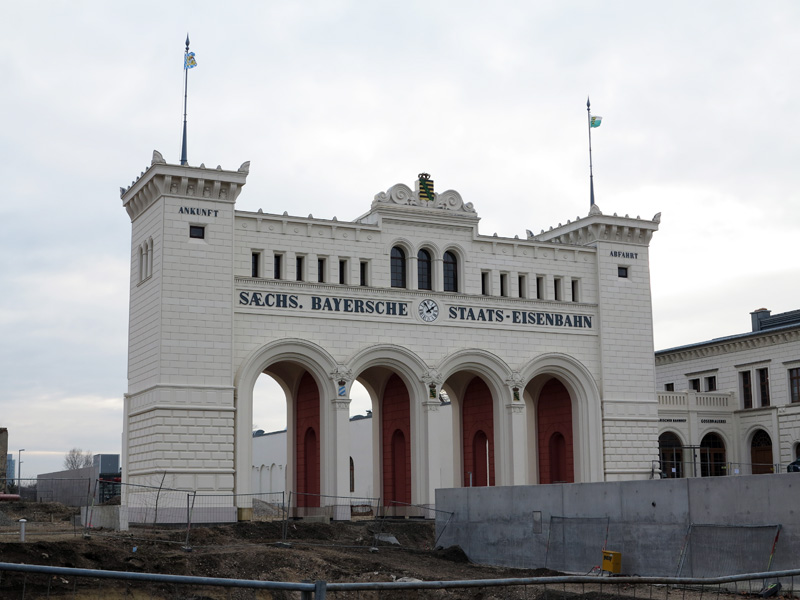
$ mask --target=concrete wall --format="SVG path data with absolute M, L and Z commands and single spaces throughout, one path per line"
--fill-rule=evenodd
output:
M 508 487 L 440 489 L 436 491 L 436 509 L 456 513 L 446 527 L 447 516 L 440 513 L 437 519 L 437 536 L 441 533 L 440 546 L 460 545 L 473 562 L 513 567 L 536 568 L 545 566 L 551 517 L 609 517 L 607 549 L 622 553 L 622 573 L 646 576 L 672 576 L 676 574 L 687 529 L 690 524 L 762 525 L 781 524 L 782 528 L 771 570 L 797 568 L 800 554 L 800 516 L 795 499 L 800 488 L 800 476 L 793 474 L 748 476 Z M 566 547 L 577 553 L 587 545 L 587 535 L 592 535 L 589 561 L 595 553 L 597 561 L 586 564 L 586 570 L 601 563 L 602 537 L 597 540 L 597 526 L 585 524 L 574 531 L 567 531 Z M 763 549 L 751 547 L 743 550 L 767 571 L 769 551 L 761 558 Z M 727 561 L 734 548 L 715 548 Z

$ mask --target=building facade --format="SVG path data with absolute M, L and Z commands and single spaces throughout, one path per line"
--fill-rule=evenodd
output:
M 125 399 L 123 478 L 129 483 L 165 485 L 218 493 L 245 494 L 252 490 L 252 406 L 255 381 L 263 372 L 277 380 L 287 396 L 287 486 L 313 504 L 350 495 L 349 389 L 356 379 L 368 390 L 372 401 L 372 488 L 384 503 L 431 505 L 439 487 L 626 480 L 649 477 L 657 454 L 658 404 L 656 399 L 648 247 L 660 221 L 604 214 L 594 205 L 588 215 L 536 234 L 506 238 L 479 234 L 477 211 L 454 190 L 436 193 L 433 180 L 423 173 L 412 187 L 399 183 L 375 195 L 368 212 L 352 221 L 293 216 L 281 211 L 237 211 L 234 206 L 249 173 L 249 162 L 236 171 L 166 164 L 156 151 L 150 167 L 120 196 L 132 222 L 128 389 Z M 232 517 L 248 518 L 247 499 L 232 499 Z M 447 417 L 439 414 L 441 392 L 452 402 Z M 442 429 L 449 431 L 450 451 L 441 450 Z
M 709 476 L 767 473 L 785 470 L 788 463 L 800 457 L 800 310 L 773 315 L 766 308 L 751 312 L 752 331 L 740 334 L 656 352 L 657 383 L 659 391 L 659 428 L 660 466 L 666 477 Z

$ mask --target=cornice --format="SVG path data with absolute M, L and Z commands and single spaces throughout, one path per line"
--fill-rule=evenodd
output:
M 760 331 L 749 334 L 743 334 L 741 338 L 717 341 L 711 341 L 694 346 L 656 352 L 655 361 L 657 366 L 667 365 L 694 359 L 717 356 L 749 350 L 758 349 L 779 344 L 800 341 L 800 326 L 794 329 L 771 332 Z
M 203 163 L 198 167 L 167 164 L 159 152 L 154 150 L 150 167 L 126 188 L 120 187 L 120 198 L 132 222 L 146 211 L 159 197 L 166 196 L 213 201 L 234 204 L 244 185 L 249 171 L 249 162 L 244 162 L 237 171 L 226 171 L 219 166 L 215 169 L 207 169 Z
M 650 243 L 653 233 L 658 230 L 661 218 L 661 213 L 656 214 L 652 220 L 644 220 L 639 217 L 632 218 L 627 215 L 623 217 L 616 215 L 604 215 L 597 205 L 593 205 L 587 217 L 576 217 L 576 221 L 568 221 L 563 226 L 560 222 L 556 228 L 552 227 L 546 233 L 543 229 L 537 236 L 528 230 L 529 239 L 581 246 L 599 242 L 614 242 L 646 246 Z

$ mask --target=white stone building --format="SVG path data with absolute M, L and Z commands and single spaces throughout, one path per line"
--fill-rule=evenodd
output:
M 667 477 L 751 474 L 784 471 L 788 463 L 800 457 L 800 310 L 774 315 L 764 308 L 751 313 L 753 331 L 656 352 L 657 383 L 659 391 L 659 439 L 661 467 Z
M 151 166 L 120 196 L 132 223 L 129 359 L 129 387 L 125 398 L 124 477 L 128 483 L 165 485 L 218 493 L 246 494 L 252 491 L 252 395 L 256 379 L 265 372 L 279 382 L 287 397 L 287 486 L 313 503 L 313 496 L 350 497 L 349 390 L 356 379 L 368 390 L 372 401 L 372 490 L 385 503 L 431 505 L 438 487 L 622 480 L 649 477 L 657 457 L 658 404 L 655 387 L 648 245 L 660 221 L 604 214 L 594 205 L 588 215 L 536 234 L 504 238 L 479 234 L 476 209 L 453 190 L 435 193 L 433 181 L 423 173 L 412 188 L 399 183 L 376 195 L 367 212 L 352 221 L 292 216 L 277 206 L 255 212 L 235 211 L 235 202 L 247 179 L 249 162 L 236 171 L 169 165 L 155 152 Z M 231 518 L 250 516 L 247 498 L 231 496 Z M 440 411 L 439 392 L 444 391 L 453 404 L 447 415 Z M 448 448 L 442 449 L 442 428 L 448 429 Z

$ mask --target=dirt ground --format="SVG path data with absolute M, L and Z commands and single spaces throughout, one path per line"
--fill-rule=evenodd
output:
M 71 520 L 75 511 L 57 504 L 3 503 L 0 507 L 0 562 L 33 564 L 94 569 L 271 581 L 388 582 L 405 577 L 428 581 L 531 577 L 559 574 L 545 569 L 512 569 L 471 564 L 460 547 L 435 548 L 434 523 L 413 520 L 340 522 L 332 523 L 290 522 L 283 542 L 283 522 L 255 522 L 194 528 L 190 533 L 189 550 L 185 549 L 186 531 L 137 527 L 125 532 L 93 530 L 87 539 Z M 197 591 L 145 584 L 40 576 L 26 576 L 0 572 L 0 598 L 68 597 L 73 598 L 298 598 L 300 594 L 207 588 Z M 576 592 L 531 586 L 524 588 L 488 588 L 469 590 L 437 590 L 390 592 L 330 593 L 331 598 L 537 598 L 546 593 L 549 600 L 578 596 L 590 600 L 606 596 L 599 591 L 576 588 Z M 26 543 L 19 543 L 19 518 L 30 519 Z M 375 535 L 394 536 L 399 544 L 376 540 Z M 641 589 L 638 595 L 647 597 L 649 591 Z

